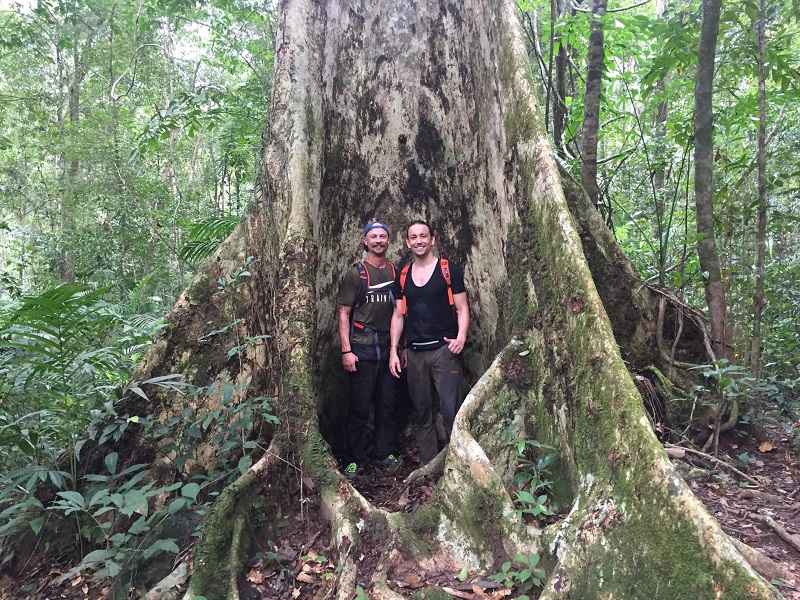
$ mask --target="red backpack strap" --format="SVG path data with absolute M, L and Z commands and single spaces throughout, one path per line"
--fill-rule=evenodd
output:
M 448 298 L 450 306 L 454 306 L 454 299 L 452 291 L 451 282 L 451 278 L 449 268 L 449 264 L 447 260 L 448 259 L 440 258 L 440 265 L 442 273 L 447 285 Z
M 405 315 L 406 313 L 406 296 L 404 290 L 406 280 L 410 266 L 411 265 L 406 265 L 402 270 L 400 274 L 400 287 L 403 294 L 402 303 L 402 314 Z

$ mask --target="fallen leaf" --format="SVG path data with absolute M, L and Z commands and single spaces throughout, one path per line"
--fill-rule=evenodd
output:
M 263 580 L 263 576 L 261 572 L 257 570 L 253 569 L 246 576 L 247 581 L 254 584 L 260 584 Z
M 78 575 L 73 581 L 72 579 L 71 586 L 74 587 L 75 587 L 80 584 L 83 580 L 82 576 Z
M 759 447 L 759 451 L 764 453 L 772 451 L 774 449 L 772 445 L 769 441 L 764 441 Z
M 302 477 L 302 482 L 305 487 L 310 490 L 314 490 L 315 489 L 315 485 L 312 479 L 308 477 Z
M 299 597 L 301 592 L 299 588 L 293 588 L 291 595 L 295 599 Z
M 671 458 L 683 458 L 686 453 L 685 449 L 680 447 L 670 446 L 665 449 L 667 454 Z
M 310 574 L 305 572 L 300 572 L 296 577 L 297 580 L 303 583 L 305 583 L 310 584 L 315 582 L 315 578 L 311 575 Z
M 416 590 L 419 587 L 422 580 L 419 574 L 413 573 L 406 573 L 403 579 L 406 586 Z

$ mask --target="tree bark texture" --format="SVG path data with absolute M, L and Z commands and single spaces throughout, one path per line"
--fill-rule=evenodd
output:
M 748 565 L 675 472 L 649 426 L 640 397 L 622 361 L 607 313 L 595 288 L 535 100 L 515 3 L 511 0 L 399 0 L 390 4 L 359 0 L 285 0 L 280 3 L 271 114 L 256 197 L 242 223 L 178 302 L 170 321 L 176 326 L 158 340 L 139 376 L 181 372 L 200 386 L 218 379 L 236 382 L 238 395 L 272 394 L 281 422 L 272 439 L 272 448 L 296 447 L 306 463 L 313 462 L 308 447 L 318 443 L 317 429 L 332 435 L 344 414 L 343 381 L 335 340 L 335 302 L 341 276 L 360 255 L 360 229 L 373 217 L 387 222 L 394 233 L 393 258 L 406 261 L 398 237 L 403 224 L 421 217 L 435 222 L 442 254 L 464 266 L 473 318 L 464 360 L 475 385 L 456 421 L 442 479 L 432 506 L 440 513 L 440 550 L 485 568 L 519 552 L 539 552 L 548 570 L 544 598 L 701 598 L 776 597 L 772 589 Z M 515 467 L 511 441 L 534 438 L 559 448 L 554 494 L 569 515 L 541 531 L 526 524 L 513 512 L 511 478 Z M 220 497 L 198 551 L 190 594 L 203 595 L 210 582 L 236 579 L 214 577 L 209 546 L 238 537 L 224 528 L 251 502 L 254 482 L 272 472 L 262 461 Z M 316 476 L 335 516 L 336 539 L 358 543 L 358 533 L 342 515 L 364 504 L 342 479 L 331 474 L 330 460 Z M 166 394 L 138 403 L 141 414 L 178 412 L 184 399 Z M 352 551 L 343 553 L 339 598 L 352 597 L 355 574 Z M 270 339 L 249 345 L 242 359 L 225 355 L 229 343 L 266 334 Z M 404 547 L 384 557 L 380 571 L 390 581 L 393 559 L 413 557 L 413 550 Z M 245 286 L 224 283 L 245 262 L 250 275 Z M 200 471 L 214 461 L 212 444 L 187 470 Z M 225 323 L 235 324 L 207 345 L 202 334 Z M 651 311 L 647 299 L 630 298 L 638 306 L 625 315 Z M 633 348 L 641 332 L 635 327 L 625 333 Z M 401 527 L 407 515 L 389 517 L 392 527 Z M 204 402 L 220 402 L 212 393 Z
M 705 293 L 711 325 L 711 332 L 716 358 L 732 358 L 730 340 L 731 332 L 728 323 L 725 287 L 722 277 L 716 241 L 713 215 L 714 199 L 713 174 L 713 113 L 712 98 L 716 48 L 719 26 L 721 0 L 703 0 L 702 5 L 702 16 L 695 89 L 694 133 L 695 137 L 695 197 L 698 240 L 698 256 L 704 279 Z

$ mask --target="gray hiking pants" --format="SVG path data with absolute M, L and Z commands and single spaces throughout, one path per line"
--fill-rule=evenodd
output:
M 427 464 L 437 455 L 439 450 L 437 433 L 433 416 L 433 396 L 431 383 L 433 379 L 439 398 L 439 404 L 446 431 L 449 437 L 455 416 L 463 400 L 462 369 L 458 356 L 453 354 L 446 345 L 438 349 L 427 351 L 408 351 L 406 369 L 409 394 L 413 405 L 415 421 L 417 428 L 416 433 L 422 464 Z

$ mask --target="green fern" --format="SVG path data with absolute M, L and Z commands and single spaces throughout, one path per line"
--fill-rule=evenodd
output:
M 84 286 L 65 284 L 37 295 L 24 297 L 0 317 L 0 417 L 0 449 L 15 449 L 31 459 L 35 455 L 48 462 L 72 444 L 72 439 L 88 422 L 89 410 L 108 395 L 109 390 L 128 376 L 132 361 L 119 349 L 104 343 L 110 331 L 118 325 L 118 320 L 100 309 L 102 302 L 100 298 L 106 289 L 93 290 Z M 0 467 L 17 466 L 22 457 L 7 454 Z
M 189 229 L 187 241 L 177 254 L 181 260 L 193 262 L 199 261 L 211 255 L 216 249 L 231 233 L 239 222 L 239 217 L 231 216 L 227 217 L 214 217 L 203 219 L 192 224 Z
M 0 350 L 11 351 L 16 362 L 24 365 L 19 373 L 24 381 L 24 387 L 28 387 L 34 378 L 46 379 L 58 390 L 66 394 L 73 387 L 72 380 L 85 374 L 117 368 L 120 355 L 107 347 L 94 347 L 86 341 L 100 338 L 104 332 L 112 328 L 116 324 L 97 317 L 97 301 L 109 288 L 90 290 L 83 286 L 64 284 L 39 295 L 21 298 L 17 309 L 7 316 L 0 332 Z

